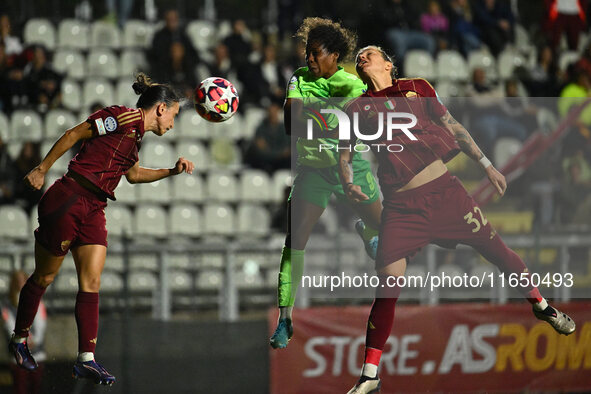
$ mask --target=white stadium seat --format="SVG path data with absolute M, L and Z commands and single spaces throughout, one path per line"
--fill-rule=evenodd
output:
M 205 51 L 212 47 L 216 40 L 215 27 L 213 23 L 209 21 L 203 20 L 194 20 L 187 25 L 186 32 L 191 40 L 194 47 L 199 51 Z
M 242 201 L 261 202 L 268 202 L 272 196 L 271 189 L 271 182 L 266 172 L 259 170 L 245 170 L 241 172 L 240 181 L 240 189 L 239 194 Z
M 10 141 L 12 139 L 12 135 L 9 124 L 9 120 L 4 112 L 0 112 L 0 137 L 5 143 Z
M 244 126 L 244 123 L 240 114 L 238 112 L 229 119 L 223 122 L 215 123 L 209 123 L 209 128 L 211 135 L 218 136 L 222 136 L 227 139 L 235 141 L 241 139 L 243 136 L 242 130 Z
M 170 210 L 170 234 L 174 236 L 178 235 L 183 236 L 198 237 L 202 235 L 203 227 L 203 221 L 201 213 L 194 205 L 186 204 L 174 204 Z
M 177 176 L 172 179 L 173 187 L 173 195 L 175 201 L 183 201 L 199 203 L 204 201 L 205 197 L 205 188 L 201 177 L 195 174 L 191 176 Z
M 43 127 L 41 117 L 36 111 L 30 110 L 15 110 L 11 117 L 11 124 L 10 128 L 12 132 L 12 139 L 20 141 L 33 141 L 38 142 L 43 139 Z
M 116 87 L 116 91 L 117 103 L 132 108 L 134 108 L 139 96 L 135 94 L 132 88 L 133 82 L 131 78 L 122 78 L 117 81 Z
M 129 237 L 133 235 L 133 214 L 130 209 L 120 204 L 114 203 L 116 204 L 110 204 L 105 210 L 107 229 L 109 237 L 113 236 L 118 237 L 122 237 L 124 234 Z
M 223 285 L 224 281 L 223 274 L 218 270 L 202 270 L 197 277 L 195 285 L 196 285 L 197 289 L 203 289 L 207 290 L 218 289 Z
M 270 224 L 271 220 L 269 211 L 260 205 L 250 204 L 241 204 L 238 208 L 237 214 L 238 224 L 238 233 L 243 236 L 247 236 L 263 237 L 268 235 L 270 231 Z
M 115 272 L 111 271 L 104 271 L 101 275 L 101 292 L 110 292 L 117 293 L 123 290 L 123 280 L 120 275 Z
M 242 128 L 242 137 L 249 140 L 255 136 L 256 130 L 258 127 L 266 117 L 266 110 L 259 108 L 249 108 L 246 112 L 244 116 L 244 120 L 241 126 Z
M 130 273 L 128 281 L 130 291 L 137 292 L 147 292 L 154 291 L 158 285 L 158 281 L 155 274 L 151 272 L 143 271 L 135 271 Z
M 221 172 L 210 172 L 207 176 L 206 184 L 207 190 L 207 196 L 208 200 L 213 201 L 233 202 L 239 199 L 238 193 L 239 191 L 235 177 L 231 173 Z
M 121 34 L 119 29 L 117 26 L 107 22 L 101 21 L 96 21 L 91 25 L 90 46 L 93 47 L 107 47 L 117 49 L 121 46 Z
M 84 56 L 77 50 L 68 48 L 66 49 L 60 49 L 56 51 L 53 57 L 53 65 L 56 71 L 63 73 L 68 77 L 78 79 L 83 79 L 86 75 L 86 64 Z
M 118 202 L 129 204 L 136 204 L 138 200 L 138 194 L 136 186 L 137 185 L 133 185 L 128 182 L 125 176 L 123 176 L 120 181 L 115 190 L 115 196 Z
M 291 187 L 293 183 L 293 177 L 290 170 L 285 169 L 276 171 L 273 175 L 273 191 L 272 195 L 273 201 L 278 202 L 282 202 L 284 194 L 285 187 Z
M 114 52 L 107 48 L 98 48 L 90 51 L 90 52 L 87 58 L 87 72 L 89 76 L 94 77 L 116 78 L 119 74 L 119 62 L 117 57 Z
M 581 57 L 581 56 L 578 52 L 574 51 L 565 51 L 560 54 L 559 63 L 559 69 L 562 71 L 566 71 L 569 65 L 572 64 L 576 63 Z
M 177 128 L 180 136 L 185 137 L 196 138 L 205 140 L 210 138 L 210 132 L 209 123 L 196 113 L 196 111 L 191 108 L 185 108 L 180 112 Z
M 165 142 L 155 141 L 150 141 L 143 144 L 140 151 L 140 165 L 145 167 L 156 168 L 171 168 L 176 162 L 177 156 L 169 144 Z
M 186 291 L 191 290 L 193 281 L 190 274 L 186 272 L 178 270 L 171 270 L 168 274 L 168 282 L 169 288 L 173 291 Z
M 135 226 L 134 233 L 137 235 L 145 235 L 155 237 L 166 237 L 168 228 L 168 216 L 165 210 L 160 205 L 145 204 L 141 204 L 137 206 L 135 214 Z
M 83 106 L 88 107 L 94 103 L 97 102 L 101 103 L 103 106 L 112 105 L 114 102 L 114 90 L 112 84 L 111 84 L 105 80 L 96 79 L 98 80 L 89 80 L 85 81 L 83 88 Z
M 71 48 L 84 49 L 88 48 L 89 36 L 88 26 L 86 22 L 82 22 L 74 19 L 65 19 L 60 22 L 58 29 L 58 44 L 60 48 Z
M 119 75 L 130 78 L 132 77 L 140 71 L 147 72 L 149 68 L 147 60 L 144 52 L 137 50 L 125 50 L 121 55 L 120 60 L 119 71 Z
M 522 142 L 516 138 L 506 137 L 501 137 L 496 140 L 494 146 L 493 155 L 494 159 L 493 162 L 495 166 L 500 169 L 512 158 L 519 152 L 522 147 Z
M 29 230 L 29 219 L 27 213 L 20 207 L 16 205 L 5 205 L 0 207 L 0 238 L 20 239 L 25 240 L 31 237 Z
M 443 79 L 457 81 L 466 81 L 468 78 L 468 70 L 464 59 L 459 52 L 451 50 L 444 50 L 439 52 L 436 63 L 437 63 L 437 71 L 438 79 Z
M 411 50 L 406 53 L 404 61 L 404 68 L 406 76 L 413 78 L 417 77 L 424 78 L 431 80 L 437 77 L 434 60 L 429 52 L 422 50 Z
M 138 184 L 137 187 L 139 191 L 139 201 L 143 203 L 146 202 L 153 202 L 163 204 L 168 204 L 171 200 L 171 189 L 170 180 L 167 178 L 153 182 L 145 183 Z
M 507 49 L 501 53 L 498 57 L 498 74 L 500 79 L 505 80 L 513 77 L 513 72 L 516 67 L 522 66 L 526 66 L 526 60 L 520 53 Z
M 225 204 L 212 203 L 205 206 L 204 213 L 204 227 L 206 235 L 222 235 L 229 236 L 234 234 L 235 222 L 234 212 L 229 205 Z
M 150 46 L 154 30 L 151 24 L 145 21 L 141 20 L 128 20 L 125 24 L 123 32 L 123 41 L 125 47 L 132 47 L 147 48 Z
M 49 50 L 53 50 L 56 45 L 55 29 L 51 22 L 46 19 L 34 18 L 36 19 L 31 19 L 26 22 L 24 30 L 24 41 L 27 45 L 36 44 L 40 44 Z
M 67 109 L 76 111 L 81 109 L 82 103 L 82 94 L 81 89 L 78 83 L 71 79 L 67 79 L 62 82 L 61 86 L 62 98 L 62 103 Z
M 223 137 L 219 137 L 212 140 L 210 144 L 210 156 L 214 165 L 220 168 L 232 169 L 233 170 L 240 170 L 242 166 L 242 159 L 240 151 L 236 144 L 230 139 Z
M 75 118 L 73 114 L 69 111 L 61 109 L 53 109 L 48 112 L 45 117 L 45 138 L 51 141 L 55 141 L 55 139 L 60 137 L 66 130 L 72 128 L 78 123 Z
M 201 172 L 207 171 L 210 167 L 209 152 L 201 143 L 197 142 L 190 141 L 186 141 L 180 140 L 177 145 L 177 150 L 178 156 L 183 157 L 191 161 L 195 164 L 195 170 Z
M 75 271 L 62 269 L 56 277 L 54 286 L 56 291 L 60 293 L 74 293 L 78 291 L 78 280 L 77 275 Z
M 496 80 L 498 76 L 497 75 L 497 67 L 496 60 L 493 55 L 488 52 L 484 51 L 473 51 L 469 53 L 468 61 L 468 65 L 470 72 L 477 68 L 483 69 L 486 73 L 487 79 L 492 80 Z

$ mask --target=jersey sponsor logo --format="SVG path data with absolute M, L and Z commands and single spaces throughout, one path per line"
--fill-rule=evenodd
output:
M 295 90 L 296 88 L 297 81 L 297 77 L 293 75 L 289 82 L 288 86 L 288 90 Z
M 110 117 L 107 117 L 104 122 L 106 131 L 111 132 L 115 131 L 117 127 L 117 122 L 114 117 Z
M 106 134 L 105 126 L 103 120 L 100 118 L 96 119 L 95 118 L 95 123 L 97 131 L 99 135 L 103 135 Z

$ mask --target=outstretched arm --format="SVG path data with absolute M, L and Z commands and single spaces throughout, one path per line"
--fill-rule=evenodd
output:
M 345 150 L 340 150 L 338 171 L 343 190 L 348 199 L 353 202 L 357 203 L 370 199 L 367 195 L 363 193 L 360 186 L 353 183 L 354 179 L 354 175 L 353 168 L 351 164 L 352 154 L 349 150 L 343 149 Z
M 139 166 L 139 162 L 136 162 L 134 166 L 126 173 L 126 177 L 129 183 L 135 184 L 136 183 L 150 183 L 173 175 L 177 175 L 183 172 L 190 174 L 192 174 L 195 165 L 192 162 L 181 157 L 178 160 L 173 168 L 169 169 L 152 169 Z
M 482 167 L 485 171 L 491 183 L 496 189 L 501 196 L 505 193 L 507 186 L 505 178 L 492 164 L 483 154 L 469 133 L 462 124 L 455 120 L 448 110 L 440 119 L 440 123 L 450 131 L 454 135 L 457 142 L 463 152 L 475 161 L 479 162 Z

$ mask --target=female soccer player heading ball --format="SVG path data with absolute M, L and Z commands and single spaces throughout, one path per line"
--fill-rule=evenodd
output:
M 78 329 L 79 349 L 78 357 L 73 369 L 73 376 L 92 380 L 96 383 L 112 385 L 116 378 L 94 360 L 98 329 L 100 277 L 105 263 L 107 247 L 107 235 L 104 211 L 108 199 L 115 200 L 114 191 L 123 174 L 131 184 L 152 182 L 184 172 L 191 174 L 195 164 L 181 157 L 171 169 L 150 169 L 139 166 L 138 154 L 145 131 L 150 131 L 159 136 L 163 135 L 174 126 L 174 119 L 179 111 L 180 97 L 169 85 L 154 83 L 144 74 L 140 73 L 133 84 L 134 92 L 140 96 L 135 109 L 114 105 L 95 112 L 84 122 L 66 131 L 54 145 L 40 164 L 25 177 L 25 182 L 34 189 L 39 190 L 44 184 L 46 174 L 56 160 L 80 140 L 84 141 L 79 153 L 70 161 L 68 172 L 54 183 L 44 194 L 38 205 L 39 226 L 35 231 L 35 270 L 22 289 L 20 295 L 14 331 L 9 347 L 19 366 L 29 370 L 37 369 L 37 365 L 27 346 L 27 338 L 41 299 L 46 289 L 53 281 L 59 270 L 65 255 L 71 250 L 77 271 L 79 288 L 76 300 L 75 315 Z
M 329 118 L 327 122 L 328 128 L 316 139 L 298 138 L 297 144 L 298 158 L 296 174 L 289 201 L 289 219 L 285 245 L 282 252 L 278 282 L 278 303 L 280 314 L 277 328 L 270 340 L 272 348 L 285 348 L 293 334 L 292 311 L 298 286 L 303 272 L 305 247 L 312 229 L 324 211 L 332 194 L 342 201 L 347 200 L 340 185 L 337 168 L 338 154 L 335 150 L 319 150 L 319 144 L 338 146 L 335 129 L 337 124 Z M 296 70 L 288 85 L 285 106 L 285 126 L 288 134 L 300 137 L 306 137 L 303 124 L 303 106 L 315 98 L 341 97 L 359 97 L 366 87 L 358 77 L 348 73 L 338 66 L 356 47 L 356 35 L 337 23 L 323 18 L 305 18 L 296 35 L 305 41 L 307 66 Z M 375 259 L 376 234 L 380 219 L 381 207 L 377 185 L 371 171 L 370 164 L 355 153 L 352 160 L 356 172 L 355 180 L 367 196 L 364 201 L 353 203 L 352 207 L 363 220 L 357 223 L 356 228 L 365 243 L 369 256 Z
M 528 273 L 527 268 L 518 255 L 506 246 L 456 177 L 450 175 L 445 164 L 461 150 L 480 165 L 499 194 L 503 195 L 506 189 L 506 180 L 482 153 L 465 128 L 454 119 L 438 98 L 432 86 L 424 79 L 396 79 L 392 60 L 380 47 L 368 46 L 359 51 L 356 58 L 356 69 L 361 78 L 368 86 L 368 92 L 350 106 L 350 110 L 360 113 L 378 112 L 391 99 L 388 106 L 395 105 L 397 111 L 408 111 L 417 116 L 416 141 L 405 139 L 404 151 L 392 154 L 385 149 L 372 149 L 379 162 L 378 176 L 384 197 L 382 221 L 375 268 L 383 283 L 396 283 L 386 278 L 403 276 L 409 259 L 421 248 L 430 243 L 452 248 L 459 243 L 470 245 L 506 274 Z M 368 321 L 364 362 L 361 377 L 349 394 L 373 393 L 379 391 L 380 383 L 377 372 L 382 351 L 392 328 L 396 302 L 400 292 L 400 287 L 390 288 L 386 286 L 377 290 Z M 534 314 L 538 319 L 546 321 L 559 333 L 567 335 L 575 331 L 575 323 L 567 315 L 548 305 L 537 288 L 530 285 L 518 289 L 532 305 Z M 354 169 L 349 166 L 350 156 L 349 151 L 341 151 L 339 171 L 343 185 L 354 182 Z M 365 198 L 361 189 L 355 185 L 348 188 L 348 198 L 355 200 Z M 382 137 L 379 143 L 390 144 L 388 137 Z M 371 106 L 377 106 L 364 111 L 358 106 Z M 393 135 L 391 140 L 401 141 L 401 136 Z

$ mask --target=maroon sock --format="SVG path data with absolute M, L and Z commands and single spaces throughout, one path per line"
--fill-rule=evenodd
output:
M 17 337 L 28 337 L 30 328 L 33 323 L 35 317 L 42 297 L 46 289 L 34 282 L 31 275 L 28 279 L 20 292 L 17 312 L 14 332 Z
M 368 348 L 377 349 L 381 353 L 390 334 L 393 324 L 395 313 L 395 305 L 400 294 L 401 287 L 390 287 L 385 284 L 387 279 L 387 276 L 380 276 L 380 282 L 384 287 L 379 286 L 376 292 L 376 296 L 369 316 L 366 334 L 366 344 L 365 361 L 377 365 L 375 361 L 379 362 L 379 357 L 376 361 L 375 352 L 367 352 Z M 389 298 L 381 298 L 386 295 Z
M 521 273 L 529 272 L 524 262 L 514 251 L 507 247 L 498 235 L 485 245 L 474 246 L 477 251 L 484 257 L 499 268 L 504 274 L 507 281 L 512 273 L 519 281 Z M 532 304 L 542 301 L 542 297 L 538 289 L 532 286 L 528 282 L 528 286 L 517 286 L 517 290 Z
M 90 352 L 94 353 L 97 340 L 99 312 L 99 294 L 79 291 L 77 295 L 75 309 L 75 316 L 78 329 L 79 345 L 79 352 Z

